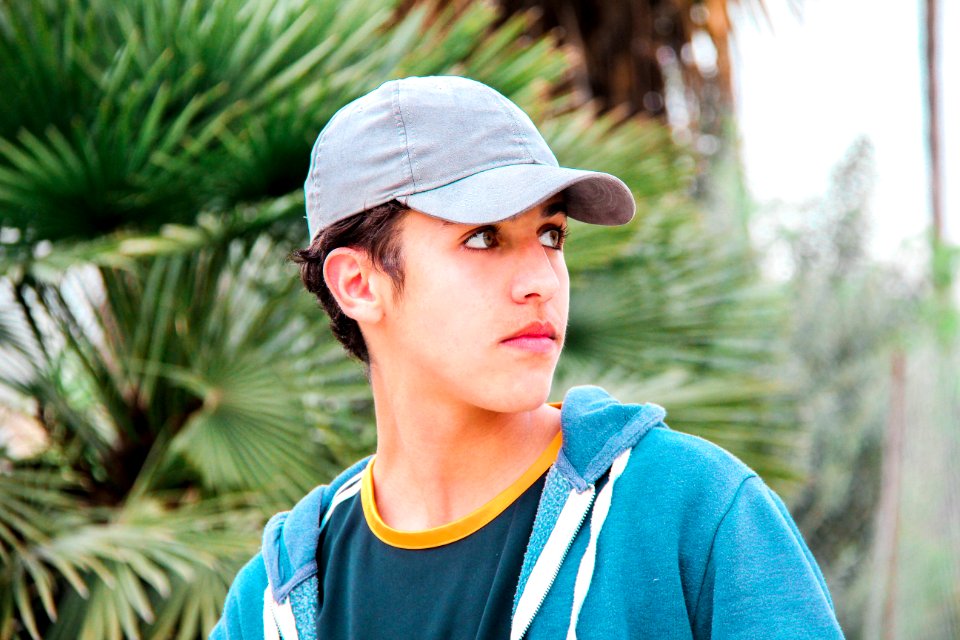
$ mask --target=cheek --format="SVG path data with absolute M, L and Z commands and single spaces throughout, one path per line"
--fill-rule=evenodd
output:
M 461 264 L 439 261 L 426 270 L 427 277 L 412 278 L 401 302 L 403 314 L 409 325 L 418 327 L 424 334 L 424 338 L 433 341 L 448 340 L 464 336 L 471 328 L 484 321 L 483 312 L 493 310 L 493 298 L 490 274 L 472 269 Z
M 569 273 L 562 254 L 561 254 L 557 265 L 555 269 L 560 286 L 558 291 L 557 298 L 562 300 L 565 309 L 568 305 L 569 301 Z

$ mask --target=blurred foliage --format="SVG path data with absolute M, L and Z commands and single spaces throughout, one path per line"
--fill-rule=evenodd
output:
M 420 5 L 398 15 L 391 1 L 340 3 L 333 0 L 131 0 L 126 3 L 37 1 L 0 3 L 0 82 L 9 88 L 0 106 L 0 359 L 0 399 L 45 443 L 31 457 L 0 457 L 0 638 L 197 638 L 215 622 L 228 582 L 257 546 L 263 519 L 374 446 L 371 401 L 361 368 L 341 353 L 285 256 L 306 239 L 299 190 L 315 135 L 336 109 L 391 77 L 449 72 L 472 76 L 499 89 L 531 113 L 564 164 L 608 170 L 624 178 L 638 196 L 639 220 L 621 229 L 575 226 L 568 252 L 574 296 L 569 347 L 560 366 L 557 392 L 572 383 L 604 383 L 626 400 L 653 400 L 669 406 L 671 425 L 709 436 L 740 455 L 768 478 L 791 477 L 791 405 L 772 340 L 784 302 L 763 287 L 744 242 L 705 233 L 700 211 L 687 195 L 693 163 L 659 124 L 597 115 L 567 94 L 551 92 L 568 74 L 570 62 L 550 38 L 522 40 L 529 18 L 521 15 L 500 24 L 488 4 L 473 4 L 458 13 Z
M 882 613 L 874 619 L 868 619 L 863 637 L 868 638 L 874 629 L 892 628 L 896 638 L 928 638 L 932 640 L 952 640 L 960 636 L 960 470 L 956 462 L 960 453 L 960 434 L 957 427 L 960 411 L 960 337 L 955 330 L 950 338 L 945 336 L 942 324 L 935 317 L 920 325 L 910 338 L 911 347 L 906 360 L 905 413 L 908 417 L 904 450 L 899 525 L 895 562 L 885 566 L 878 562 L 874 564 L 874 586 L 870 591 L 868 611 Z M 894 605 L 885 612 L 883 605 L 889 600 Z M 945 310 L 946 315 L 955 316 L 955 309 Z
M 830 190 L 822 200 L 807 206 L 798 225 L 780 229 L 781 255 L 789 256 L 787 289 L 790 306 L 787 341 L 793 357 L 788 372 L 799 394 L 798 416 L 809 439 L 806 480 L 789 501 L 792 512 L 828 581 L 843 629 L 849 638 L 861 637 L 867 595 L 872 577 L 871 560 L 875 515 L 880 497 L 884 436 L 891 404 L 891 364 L 895 350 L 902 349 L 919 317 L 925 287 L 896 265 L 879 262 L 866 253 L 870 235 L 866 209 L 873 182 L 872 148 L 864 141 L 859 141 L 835 170 Z

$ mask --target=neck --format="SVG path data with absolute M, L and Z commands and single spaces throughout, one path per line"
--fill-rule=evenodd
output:
M 545 405 L 514 413 L 494 412 L 460 401 L 438 397 L 434 392 L 387 385 L 372 369 L 371 380 L 374 396 L 378 441 L 374 481 L 377 506 L 383 520 L 394 529 L 414 531 L 439 526 L 460 518 L 486 503 L 519 478 L 547 447 L 560 428 L 559 409 Z

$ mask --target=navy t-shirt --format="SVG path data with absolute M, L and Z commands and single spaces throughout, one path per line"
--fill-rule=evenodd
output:
M 453 523 L 425 531 L 411 532 L 391 530 L 379 517 L 373 495 L 372 464 L 364 471 L 360 491 L 337 506 L 327 521 L 318 544 L 319 590 L 318 636 L 324 640 L 431 639 L 457 640 L 504 639 L 509 637 L 513 598 L 547 470 L 556 457 L 560 442 L 559 436 L 522 477 L 488 504 Z

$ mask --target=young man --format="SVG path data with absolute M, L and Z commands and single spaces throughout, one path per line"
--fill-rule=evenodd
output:
M 311 246 L 297 254 L 303 280 L 328 311 L 334 332 L 352 354 L 368 364 L 377 424 L 378 450 L 268 523 L 261 552 L 236 577 L 213 639 L 541 638 L 817 638 L 842 638 L 822 575 L 783 504 L 752 471 L 722 449 L 664 426 L 664 410 L 654 404 L 622 405 L 596 386 L 572 389 L 559 407 L 545 404 L 564 338 L 568 309 L 568 278 L 562 250 L 568 216 L 591 224 L 620 225 L 634 216 L 634 200 L 624 183 L 606 174 L 562 168 L 528 117 L 506 98 L 482 84 L 455 76 L 394 80 L 341 109 L 319 135 L 305 189 Z

